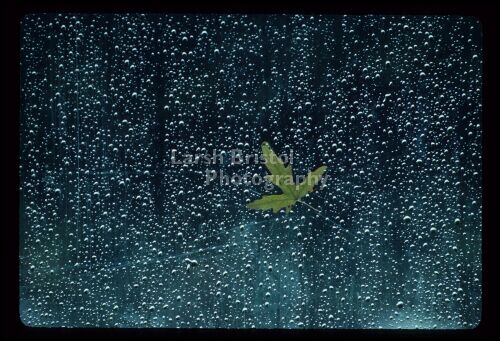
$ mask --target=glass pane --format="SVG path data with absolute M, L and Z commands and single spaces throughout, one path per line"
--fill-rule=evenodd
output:
M 53 327 L 306 328 L 473 328 L 481 320 L 481 85 L 482 60 L 480 23 L 471 18 L 451 17 L 252 15 L 37 15 L 23 17 L 21 58 L 22 106 L 21 118 L 20 317 L 27 326 Z M 265 166 L 261 145 L 263 141 L 286 162 L 274 170 L 303 176 L 322 165 L 328 167 L 315 187 L 274 186 L 262 177 L 271 173 Z M 252 209 L 251 201 L 274 194 L 284 199 L 279 211 Z

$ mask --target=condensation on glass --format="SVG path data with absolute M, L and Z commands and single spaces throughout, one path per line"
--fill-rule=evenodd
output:
M 22 19 L 21 69 L 22 95 L 20 169 L 20 318 L 26 325 L 52 327 L 297 328 L 474 328 L 481 320 L 481 86 L 482 59 L 480 23 L 468 17 L 323 16 L 293 15 L 28 15 Z M 267 174 L 263 164 L 172 165 L 171 150 L 190 154 L 238 148 L 245 153 L 258 153 L 265 139 L 280 153 L 294 153 L 293 171 L 302 174 L 320 165 L 328 165 L 329 183 L 306 198 L 308 205 L 296 205 L 290 214 L 248 210 L 245 205 L 266 191 L 262 185 L 205 183 L 206 169 L 231 173 Z

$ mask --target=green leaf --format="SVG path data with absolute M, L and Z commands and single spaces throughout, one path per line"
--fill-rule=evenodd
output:
M 267 142 L 263 142 L 261 147 L 263 155 L 265 160 L 265 164 L 271 174 L 266 176 L 267 181 L 268 180 L 281 189 L 283 193 L 291 197 L 293 196 L 295 183 L 294 185 L 292 170 L 291 165 L 285 167 L 283 162 L 280 157 L 276 155 Z
M 268 142 L 263 142 L 261 146 L 264 158 L 265 158 L 265 164 L 271 174 L 276 175 L 292 175 L 292 169 L 290 164 L 288 167 L 285 167 L 283 162 L 279 156 L 277 156 L 271 148 Z
M 272 209 L 274 213 L 276 213 L 283 208 L 287 208 L 295 203 L 294 199 L 285 194 L 278 194 L 276 195 L 265 195 L 260 199 L 258 199 L 248 204 L 247 203 L 247 207 L 251 209 L 256 209 L 265 210 Z M 286 210 L 289 211 L 289 209 Z
M 327 168 L 326 166 L 322 166 L 317 168 L 317 169 L 313 171 L 308 173 L 306 178 L 297 186 L 296 197 L 297 200 L 299 200 L 303 197 L 308 193 L 313 191 L 314 186 L 316 186 L 319 182 L 321 177 L 326 170 Z
M 251 209 L 258 209 L 263 210 L 272 209 L 274 213 L 278 212 L 285 207 L 287 214 L 295 204 L 308 193 L 313 191 L 314 187 L 319 183 L 321 177 L 327 169 L 327 166 L 322 166 L 313 171 L 308 173 L 307 177 L 299 184 L 295 184 L 293 180 L 293 175 L 291 165 L 285 166 L 282 160 L 276 155 L 267 142 L 262 143 L 262 150 L 265 161 L 265 165 L 271 174 L 265 177 L 282 190 L 283 194 L 266 195 L 248 204 L 247 207 Z

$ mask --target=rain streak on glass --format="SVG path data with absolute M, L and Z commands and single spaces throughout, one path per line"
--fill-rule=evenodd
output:
M 481 85 L 482 59 L 480 23 L 469 17 L 174 15 L 56 15 L 28 15 L 22 19 L 21 71 L 22 94 L 20 172 L 20 316 L 25 325 L 53 327 L 292 328 L 473 328 L 481 320 Z M 205 183 L 206 168 L 227 174 L 268 174 L 261 164 L 176 165 L 170 161 L 171 153 L 198 154 L 239 148 L 244 153 L 259 153 L 261 141 L 268 141 L 277 153 L 294 153 L 293 171 L 299 175 L 324 164 L 330 178 L 324 187 L 303 199 L 310 205 L 295 205 L 289 214 L 249 210 L 245 205 L 266 192 L 263 185 Z

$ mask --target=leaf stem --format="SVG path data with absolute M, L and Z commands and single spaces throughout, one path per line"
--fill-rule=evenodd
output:
M 307 203 L 300 200 L 298 200 L 296 201 L 304 205 L 305 205 L 314 210 L 317 212 L 319 212 L 317 213 L 328 221 L 330 221 L 330 219 L 326 216 L 321 213 L 323 212 L 318 209 L 314 207 Z

